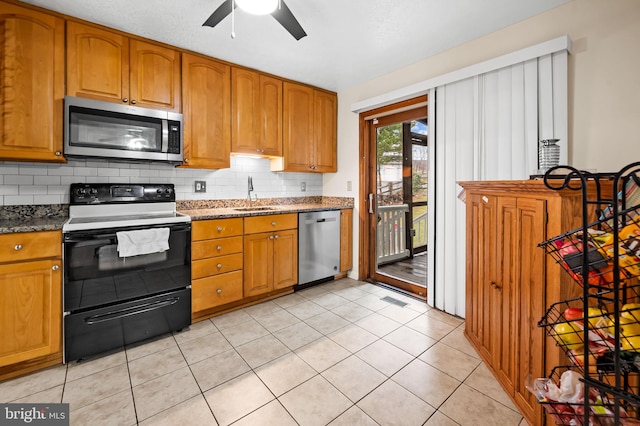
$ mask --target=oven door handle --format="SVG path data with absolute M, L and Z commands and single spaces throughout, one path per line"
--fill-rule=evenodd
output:
M 84 321 L 87 325 L 91 325 L 99 323 L 118 319 L 151 311 L 170 306 L 178 302 L 180 298 L 178 297 L 173 297 L 171 298 L 150 303 L 146 303 L 103 314 L 96 315 L 85 318 Z
M 116 238 L 116 232 L 106 233 L 100 233 L 80 231 L 77 231 L 64 235 L 64 243 L 77 243 L 98 240 L 110 240 Z M 176 225 L 168 224 L 167 225 L 141 226 L 136 227 L 135 229 L 151 229 L 161 227 L 170 229 L 170 232 L 182 232 L 191 230 L 191 224 L 180 224 Z

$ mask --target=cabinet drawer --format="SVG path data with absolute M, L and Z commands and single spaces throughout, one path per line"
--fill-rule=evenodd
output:
M 245 234 L 250 234 L 297 228 L 298 224 L 298 213 L 293 213 L 291 214 L 287 214 L 263 216 L 258 216 L 245 218 Z
M 195 312 L 201 311 L 242 299 L 243 295 L 242 274 L 242 270 L 219 275 L 212 277 L 208 277 L 192 281 L 192 311 Z
M 200 221 L 196 221 L 192 222 L 192 240 L 195 241 L 211 239 L 215 238 L 228 237 L 242 235 L 243 231 L 243 225 L 242 218 L 235 218 L 231 219 L 220 219 Z
M 192 242 L 192 259 L 195 260 L 208 258 L 242 252 L 243 242 L 243 236 L 239 236 L 233 237 L 200 241 Z
M 17 233 L 0 235 L 0 262 L 9 262 L 33 259 L 55 257 L 61 257 L 62 250 L 61 231 L 46 231 L 44 232 L 39 232 Z
M 196 279 L 208 276 L 217 275 L 241 269 L 243 265 L 243 257 L 242 253 L 238 253 L 225 256 L 221 256 L 207 259 L 192 261 L 192 279 Z

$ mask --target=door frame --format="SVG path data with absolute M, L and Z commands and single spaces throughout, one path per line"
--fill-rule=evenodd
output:
M 361 280 L 374 280 L 371 272 L 375 263 L 376 252 L 370 249 L 372 241 L 375 241 L 376 223 L 369 212 L 370 206 L 369 193 L 376 194 L 375 180 L 376 176 L 375 163 L 371 160 L 377 155 L 373 149 L 372 136 L 374 126 L 372 122 L 373 118 L 381 119 L 387 116 L 407 112 L 407 116 L 412 116 L 415 109 L 424 108 L 428 117 L 428 110 L 427 105 L 428 95 L 424 95 L 368 111 L 359 114 L 359 148 L 360 152 L 359 173 L 359 195 L 363 207 L 359 212 L 359 266 L 358 273 Z M 387 284 L 426 300 L 427 291 L 422 287 L 389 277 Z M 421 291 L 424 296 L 418 296 Z

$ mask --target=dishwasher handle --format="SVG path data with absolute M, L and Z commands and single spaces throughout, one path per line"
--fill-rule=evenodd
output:
M 336 222 L 337 220 L 336 218 L 332 217 L 330 218 L 310 219 L 306 219 L 304 222 L 305 225 L 308 225 L 317 223 L 332 222 Z

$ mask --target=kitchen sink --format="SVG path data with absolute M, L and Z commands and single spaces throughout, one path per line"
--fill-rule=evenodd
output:
M 275 210 L 275 208 L 271 207 L 242 207 L 238 208 L 234 208 L 234 210 L 239 211 L 264 211 Z

